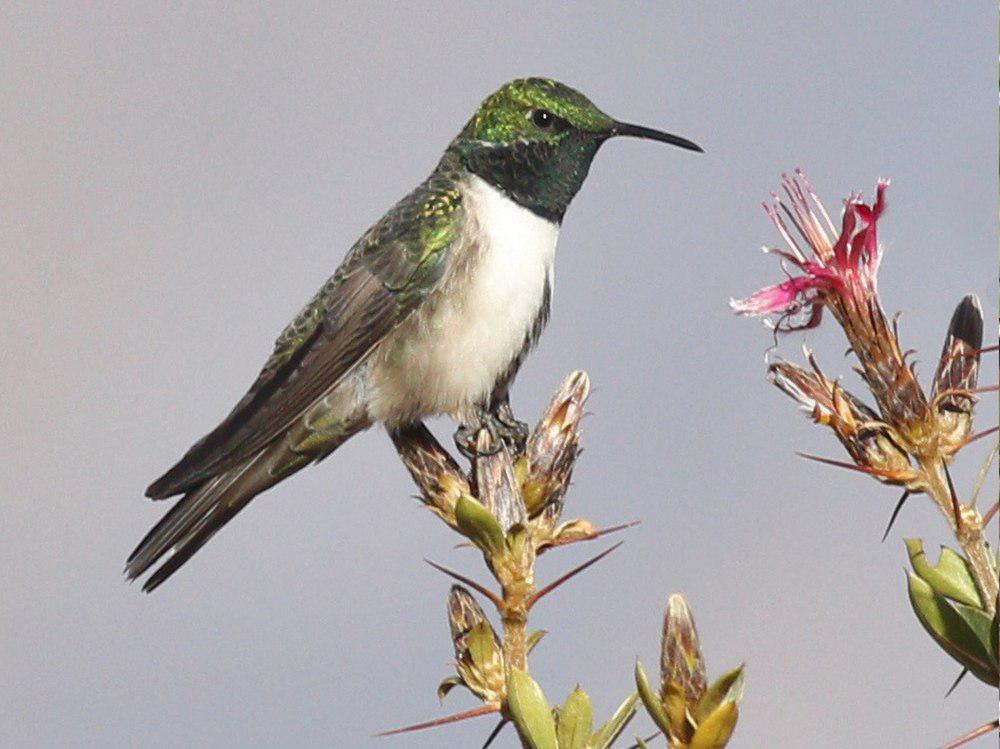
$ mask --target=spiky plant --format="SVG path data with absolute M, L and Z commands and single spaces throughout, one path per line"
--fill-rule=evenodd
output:
M 782 186 L 787 202 L 776 194 L 765 208 L 786 245 L 767 250 L 781 257 L 788 279 L 731 304 L 736 313 L 770 317 L 775 334 L 816 327 L 827 310 L 845 334 L 875 408 L 824 374 L 810 350 L 805 350 L 806 367 L 777 358 L 767 368 L 770 381 L 799 404 L 815 423 L 830 428 L 848 453 L 849 462 L 807 455 L 811 459 L 857 471 L 904 491 L 891 516 L 883 541 L 904 502 L 913 495 L 924 495 L 934 502 L 952 531 L 963 554 L 945 548 L 936 567 L 926 560 L 920 540 L 905 541 L 913 569 L 908 575 L 909 598 L 918 619 L 936 643 L 964 669 L 994 688 L 998 685 L 997 608 L 998 585 L 997 560 L 984 529 L 997 510 L 997 504 L 981 515 L 975 497 L 997 448 L 993 447 L 969 501 L 962 502 L 949 474 L 949 466 L 961 449 L 998 431 L 996 426 L 973 434 L 973 420 L 978 394 L 996 391 L 996 386 L 977 388 L 980 355 L 997 347 L 982 348 L 983 315 L 975 295 L 963 297 L 952 316 L 930 390 L 924 391 L 899 339 L 898 327 L 886 317 L 878 294 L 877 275 L 883 252 L 876 236 L 889 182 L 880 180 L 871 206 L 855 194 L 847 197 L 839 230 L 800 171 L 793 177 L 784 176 Z M 970 738 L 998 725 L 994 720 L 961 740 Z
M 560 707 L 553 708 L 529 670 L 529 655 L 545 633 L 529 629 L 529 618 L 534 606 L 555 589 L 612 552 L 617 544 L 544 586 L 536 584 L 534 565 L 538 556 L 566 544 L 592 540 L 633 524 L 598 530 L 585 519 L 564 520 L 565 496 L 579 452 L 580 424 L 590 386 L 586 373 L 574 372 L 563 383 L 519 454 L 512 454 L 504 443 L 493 445 L 485 429 L 478 436 L 477 454 L 468 475 L 422 424 L 393 433 L 394 444 L 419 489 L 422 502 L 479 553 L 499 589 L 494 590 L 462 574 L 431 562 L 432 566 L 455 580 L 447 598 L 447 611 L 456 671 L 441 682 L 437 693 L 442 699 L 457 686 L 469 690 L 482 704 L 474 709 L 381 734 L 390 735 L 435 727 L 478 716 L 497 715 L 500 719 L 485 740 L 487 746 L 507 723 L 512 723 L 523 746 L 532 749 L 607 749 L 617 740 L 636 712 L 639 696 L 633 691 L 604 723 L 595 727 L 590 698 L 578 685 Z M 696 749 L 722 749 L 736 720 L 733 714 L 726 733 L 701 732 L 702 743 L 689 745 Z M 474 593 L 494 606 L 500 625 L 495 626 Z

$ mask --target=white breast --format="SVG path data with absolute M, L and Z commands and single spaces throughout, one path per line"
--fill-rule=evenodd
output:
M 547 283 L 551 285 L 558 226 L 520 206 L 480 178 L 473 175 L 462 194 L 466 228 L 452 252 L 451 269 L 440 294 L 398 331 L 398 342 L 389 347 L 374 371 L 377 395 L 372 410 L 375 419 L 395 423 L 445 412 L 462 421 L 470 407 L 487 400 L 496 382 L 520 352 L 541 309 Z

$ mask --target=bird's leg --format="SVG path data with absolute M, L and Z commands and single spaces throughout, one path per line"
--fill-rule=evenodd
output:
M 512 450 L 515 455 L 523 454 L 530 432 L 528 424 L 515 418 L 508 398 L 506 396 L 496 404 L 493 413 L 500 426 L 497 431 Z

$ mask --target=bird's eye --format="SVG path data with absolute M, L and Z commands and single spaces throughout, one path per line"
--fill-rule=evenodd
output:
M 549 112 L 543 109 L 535 109 L 530 114 L 530 118 L 534 125 L 543 130 L 550 130 L 555 128 L 556 124 L 557 118 Z

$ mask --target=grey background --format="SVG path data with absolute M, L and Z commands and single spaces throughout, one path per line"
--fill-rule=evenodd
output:
M 480 563 L 411 498 L 412 487 L 382 431 L 373 430 L 257 501 L 161 590 L 149 598 L 119 576 L 126 553 L 168 506 L 142 500 L 142 489 L 227 411 L 255 374 L 275 336 L 368 225 L 431 170 L 444 146 L 489 92 L 511 77 L 541 73 L 577 86 L 613 115 L 676 132 L 704 144 L 706 156 L 624 139 L 605 146 L 562 231 L 553 320 L 513 391 L 517 411 L 532 422 L 565 372 L 585 367 L 596 385 L 569 511 L 605 525 L 642 518 L 620 551 L 540 605 L 533 622 L 551 632 L 531 663 L 553 701 L 581 682 L 604 717 L 629 690 L 635 656 L 654 669 L 663 602 L 672 590 L 689 595 L 712 673 L 746 659 L 749 687 L 734 746 L 929 746 L 995 717 L 996 695 L 971 678 L 943 700 L 957 669 L 924 635 L 905 602 L 903 534 L 944 542 L 943 523 L 925 499 L 911 501 L 886 545 L 878 542 L 897 492 L 793 457 L 796 449 L 840 457 L 832 436 L 813 427 L 763 379 L 764 327 L 732 316 L 725 301 L 780 278 L 776 264 L 757 250 L 777 238 L 759 206 L 785 169 L 803 166 L 832 210 L 851 188 L 871 193 L 877 176 L 892 176 L 881 286 L 929 375 L 952 307 L 965 291 L 977 291 L 996 320 L 997 175 L 995 3 L 752 4 L 494 4 L 242 7 L 203 4 L 25 5 L 0 10 L 0 209 L 3 429 L 0 519 L 0 744 L 8 746 L 472 746 L 493 727 L 488 718 L 402 739 L 371 740 L 374 732 L 472 707 L 472 698 L 457 693 L 439 707 L 433 688 L 449 672 L 444 579 L 420 561 L 425 556 L 483 577 Z M 840 332 L 827 326 L 807 337 L 829 372 L 847 372 Z M 548 555 L 538 565 L 545 581 L 604 547 L 600 543 Z M 959 486 L 968 488 L 983 448 L 960 463 Z M 996 401 L 987 399 L 980 427 L 991 426 Z M 798 335 L 781 346 L 795 357 Z

